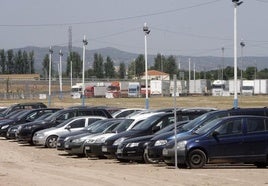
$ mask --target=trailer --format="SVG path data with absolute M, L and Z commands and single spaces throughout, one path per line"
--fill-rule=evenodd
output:
M 268 94 L 268 80 L 266 79 L 255 79 L 254 82 L 254 95 L 264 95 Z
M 140 97 L 140 93 L 141 87 L 139 82 L 129 82 L 128 87 L 128 97 Z
M 118 81 L 114 81 L 114 83 L 113 81 L 109 87 L 108 85 L 105 95 L 106 98 L 113 98 L 128 97 L 128 90 L 129 82 L 125 81 L 120 82 Z
M 198 79 L 196 80 L 190 80 L 189 89 L 189 94 L 195 94 L 208 95 L 209 93 L 209 91 L 211 88 L 210 80 L 209 82 L 207 79 Z
M 242 83 L 241 94 L 247 96 L 252 96 L 254 93 L 254 80 L 243 80 Z
M 105 86 L 87 86 L 85 89 L 85 96 L 86 98 L 99 97 L 105 97 L 106 93 L 106 91 L 107 87 Z
M 187 81 L 183 80 L 177 80 L 176 82 L 176 86 L 177 88 L 175 92 L 176 92 L 175 95 L 178 96 L 183 95 L 187 95 Z M 170 81 L 170 94 L 173 98 L 174 96 L 174 81 Z
M 213 80 L 212 87 L 212 96 L 230 96 L 229 87 L 231 87 L 227 85 L 230 85 L 224 80 L 215 80 L 214 82 Z
M 152 96 L 170 96 L 170 81 L 160 80 L 151 80 L 150 83 L 150 92 Z

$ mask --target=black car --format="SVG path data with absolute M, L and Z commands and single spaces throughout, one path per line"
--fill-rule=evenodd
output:
M 16 138 L 21 141 L 30 142 L 28 143 L 32 144 L 32 138 L 35 132 L 44 129 L 57 126 L 59 124 L 64 121 L 73 117 L 80 116 L 90 116 L 90 115 L 107 117 L 108 118 L 112 118 L 111 114 L 107 111 L 104 109 L 96 109 L 92 108 L 88 107 L 90 108 L 76 108 L 64 109 L 57 112 L 53 114 L 44 120 L 40 122 L 41 121 L 26 123 L 28 124 L 20 125 L 19 127 L 16 134 Z
M 209 122 L 218 118 L 235 115 L 253 115 L 264 116 L 268 116 L 268 108 L 239 108 L 237 109 L 232 109 L 215 111 L 207 113 L 191 121 L 183 126 L 178 128 L 177 131 L 177 136 L 180 136 L 189 131 L 195 130 L 202 126 L 206 125 Z M 145 152 L 145 156 L 147 156 L 148 162 L 152 163 L 156 163 L 160 161 L 163 161 L 162 151 L 165 146 L 169 141 L 174 139 L 174 131 L 158 135 L 153 138 L 147 143 Z
M 148 161 L 146 156 L 144 156 L 144 152 L 146 145 L 150 140 L 152 138 L 155 136 L 165 133 L 170 132 L 168 131 L 173 131 L 175 127 L 175 124 L 172 124 L 160 130 L 154 134 L 150 135 L 143 136 L 127 139 L 120 144 L 117 149 L 116 156 L 118 160 L 126 162 L 129 161 L 143 162 L 147 162 Z M 182 121 L 176 123 L 176 127 L 179 127 L 189 122 L 190 121 Z
M 44 103 L 40 102 L 28 102 L 26 103 L 21 103 L 12 105 L 7 108 L 7 109 L 0 113 L 0 116 L 5 116 L 9 114 L 11 112 L 18 109 L 34 109 L 43 108 L 47 108 L 47 107 Z
M 0 136 L 5 137 L 6 137 L 8 129 L 13 126 L 17 125 L 34 121 L 36 119 L 42 115 L 46 113 L 59 111 L 61 109 L 55 108 L 41 108 L 39 109 L 33 109 L 27 110 L 29 109 L 23 109 L 18 112 L 14 115 L 8 119 L 0 120 Z
M 132 129 L 128 131 L 123 132 L 113 136 L 107 139 L 102 147 L 102 151 L 106 157 L 110 158 L 112 157 L 116 157 L 115 153 L 116 153 L 118 145 L 121 143 L 125 140 L 129 138 L 137 137 L 147 135 L 151 135 L 158 131 L 159 130 L 169 125 L 174 123 L 175 121 L 174 113 L 173 112 L 170 112 L 166 113 L 160 113 L 156 115 L 150 117 L 138 124 Z M 176 120 L 179 121 L 190 120 L 188 119 L 194 118 L 202 114 L 210 111 L 215 109 L 210 109 L 203 108 L 205 109 L 188 109 L 180 109 L 176 111 Z

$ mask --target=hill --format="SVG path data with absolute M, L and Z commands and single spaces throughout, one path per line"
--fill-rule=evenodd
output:
M 191 69 L 193 69 L 193 65 L 195 62 L 196 71 L 205 71 L 217 69 L 220 69 L 227 66 L 233 66 L 233 58 L 231 57 L 204 56 L 174 56 L 177 58 L 177 62 L 180 61 L 180 65 L 181 69 L 188 70 L 189 66 L 189 59 L 191 59 Z M 119 50 L 115 48 L 107 47 L 108 48 L 103 48 L 92 50 L 86 50 L 86 69 L 91 68 L 93 63 L 93 59 L 94 53 L 98 53 L 102 55 L 104 59 L 108 56 L 112 58 L 117 67 L 122 61 L 127 65 L 136 58 L 139 54 L 132 53 Z M 38 47 L 32 46 L 27 47 L 14 49 L 13 49 L 16 53 L 19 49 L 27 52 L 34 51 L 35 62 L 35 66 L 36 72 L 41 72 L 42 67 L 42 63 L 45 55 L 49 53 L 47 48 Z M 268 68 L 268 57 L 244 56 L 243 59 L 243 63 L 242 68 L 244 69 L 248 66 L 256 66 L 258 70 L 265 69 L 263 68 Z M 66 63 L 64 63 L 67 59 L 68 51 L 69 53 L 68 47 L 56 46 L 52 48 L 54 52 L 52 56 L 52 60 L 54 61 L 54 68 L 59 61 L 59 57 L 58 53 L 61 49 L 63 53 L 63 70 L 66 66 Z M 152 66 L 154 62 L 155 55 L 148 55 L 148 66 Z M 82 48 L 78 47 L 73 47 L 72 51 L 78 52 L 82 57 Z M 238 56 L 237 64 L 240 69 L 241 67 L 241 60 Z

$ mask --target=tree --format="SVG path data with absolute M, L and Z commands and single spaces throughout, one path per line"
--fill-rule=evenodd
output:
M 99 54 L 95 53 L 94 56 L 93 69 L 94 75 L 98 78 L 102 78 L 104 77 L 103 58 L 101 55 L 102 54 Z
M 145 71 L 145 62 L 144 55 L 140 55 L 136 58 L 135 63 L 135 71 L 137 76 L 139 77 L 143 75 Z
M 177 72 L 177 66 L 175 57 L 171 55 L 172 56 L 169 56 L 165 62 L 164 66 L 165 64 L 164 72 L 168 73 L 171 77 L 172 79 L 173 74 L 176 74 Z
M 104 69 L 105 77 L 110 78 L 114 78 L 115 76 L 115 72 L 114 63 L 110 57 L 109 56 L 106 58 L 106 62 L 104 64 Z
M 165 56 L 164 56 L 159 53 L 158 53 L 154 60 L 154 64 L 153 69 L 156 70 L 164 72 L 164 66 L 165 60 L 166 62 Z
M 255 77 L 255 67 L 254 66 L 250 66 L 248 67 L 247 67 L 244 73 L 244 76 L 242 76 L 248 80 L 253 80 Z
M 72 76 L 77 78 L 82 77 L 82 67 L 83 61 L 82 63 L 81 56 L 80 57 L 79 53 L 75 52 L 71 52 L 67 59 L 67 61 L 66 74 L 70 74 L 71 72 L 71 63 L 72 65 L 72 74 L 73 74 Z
M 17 74 L 23 74 L 24 68 L 23 61 L 22 52 L 21 50 L 17 50 L 19 51 L 15 54 L 14 61 L 14 73 Z
M 119 77 L 120 79 L 124 79 L 126 74 L 126 68 L 124 63 L 122 61 L 119 66 Z
M 46 80 L 48 78 L 49 68 L 49 56 L 50 55 L 46 54 L 43 60 L 43 64 L 42 62 L 43 68 L 42 66 L 43 75 L 45 78 Z
M 25 74 L 30 73 L 30 63 L 28 59 L 28 55 L 26 51 L 23 51 L 22 56 L 22 62 L 21 66 L 22 70 L 22 74 Z
M 0 72 L 3 74 L 7 73 L 6 72 L 6 57 L 4 49 L 0 50 L 0 68 L 1 68 Z
M 14 56 L 13 49 L 12 51 L 11 49 L 7 51 L 7 61 L 6 65 L 7 69 L 7 74 L 10 74 L 15 73 L 14 67 L 15 69 L 14 60 Z
M 29 69 L 30 74 L 35 73 L 34 64 L 34 51 L 31 51 L 29 54 L 29 65 L 30 71 Z

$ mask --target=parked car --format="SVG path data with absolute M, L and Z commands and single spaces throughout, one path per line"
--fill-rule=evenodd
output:
M 59 110 L 61 110 L 57 108 L 42 108 L 38 109 L 33 109 L 27 110 L 29 109 L 23 109 L 18 112 L 12 117 L 8 118 L 9 119 L 0 120 L 0 136 L 5 137 L 6 137 L 8 129 L 13 126 L 17 125 L 34 121 L 36 119 L 45 113 L 50 112 L 55 112 Z
M 20 125 L 22 125 L 24 124 L 21 124 L 17 125 L 16 125 L 9 128 L 7 132 L 6 139 L 16 139 L 16 133 Z M 45 113 L 33 121 L 37 122 L 35 121 L 41 122 L 46 118 L 52 114 L 54 113 L 51 112 L 49 113 Z
M 84 144 L 86 140 L 92 137 L 103 133 L 110 132 L 124 120 L 122 119 L 108 119 L 104 121 L 103 122 L 103 123 L 99 125 L 97 125 L 91 128 L 91 130 L 86 133 L 81 134 L 69 137 L 68 138 L 64 143 L 64 149 L 68 154 L 80 156 L 85 156 L 84 149 Z
M 89 157 L 96 157 L 103 158 L 105 157 L 102 151 L 102 145 L 104 145 L 105 140 L 112 136 L 113 136 L 124 131 L 127 131 L 132 129 L 135 125 L 141 121 L 142 121 L 146 118 L 144 118 L 145 115 L 142 116 L 144 117 L 137 117 L 132 119 L 131 118 L 125 119 L 117 126 L 110 132 L 107 132 L 103 134 L 98 135 L 86 140 L 84 146 L 84 151 L 86 156 Z
M 5 116 L 9 114 L 11 112 L 18 109 L 34 109 L 43 108 L 47 108 L 47 107 L 44 103 L 40 102 L 26 102 L 28 103 L 24 103 L 14 104 L 10 106 L 2 112 L 1 111 L 0 116 Z
M 146 156 L 144 156 L 145 145 L 149 142 L 149 140 L 155 136 L 156 136 L 163 133 L 174 130 L 175 126 L 175 124 L 172 124 L 155 133 L 155 134 L 136 137 L 128 139 L 127 139 L 120 144 L 117 149 L 116 155 L 118 160 L 129 161 L 135 161 L 142 162 L 146 161 L 147 162 Z M 214 108 L 204 108 L 194 107 L 196 108 L 191 108 L 185 109 L 187 108 L 182 108 L 177 111 L 177 120 L 182 122 L 176 122 L 176 125 L 178 127 L 188 123 L 188 121 L 193 119 L 205 113 L 206 113 L 216 109 Z
M 116 153 L 118 145 L 128 138 L 130 138 L 153 134 L 159 130 L 175 122 L 175 118 L 174 116 L 175 114 L 173 112 L 161 113 L 157 113 L 156 111 L 156 114 L 150 117 L 138 124 L 132 129 L 128 131 L 123 132 L 113 136 L 107 139 L 102 147 L 102 151 L 105 155 L 107 157 L 116 157 L 115 153 Z M 190 116 L 189 112 L 185 112 L 185 118 L 184 115 L 183 109 L 179 109 L 176 111 L 176 120 L 178 121 L 189 120 L 189 116 Z M 203 110 L 202 112 L 208 112 L 204 110 Z M 192 113 L 192 115 L 196 115 L 194 114 Z
M 138 108 L 127 108 L 123 109 L 118 110 L 120 111 L 115 112 L 112 114 L 113 118 L 124 118 L 128 116 L 133 113 L 137 112 L 138 111 L 144 110 L 146 109 Z
M 89 126 L 90 125 L 96 121 L 106 119 L 105 117 L 97 116 L 81 116 L 77 117 L 71 118 L 63 122 L 55 127 L 49 128 L 35 132 L 34 136 L 33 137 L 33 144 L 36 145 L 41 145 L 50 148 L 56 148 L 58 136 L 67 134 L 71 133 L 75 131 L 81 130 L 85 127 Z
M 187 133 L 190 133 L 200 127 L 205 125 L 211 121 L 220 118 L 228 116 L 237 115 L 253 115 L 264 116 L 268 116 L 268 109 L 266 108 L 240 108 L 236 109 L 232 109 L 213 111 L 205 114 L 191 121 L 183 126 L 178 128 L 176 138 L 183 136 Z M 169 132 L 167 133 L 161 134 L 151 139 L 146 145 L 145 156 L 147 156 L 148 162 L 155 163 L 160 162 L 158 161 L 163 161 L 162 151 L 165 146 L 169 141 L 175 139 L 174 132 Z
M 111 114 L 107 111 L 104 109 L 90 108 L 83 107 L 79 108 L 74 108 L 64 109 L 57 112 L 52 115 L 41 122 L 31 122 L 27 124 L 21 125 L 20 126 L 16 134 L 16 139 L 24 141 L 33 144 L 33 143 L 32 139 L 35 132 L 48 128 L 54 127 L 66 120 L 77 116 L 100 116 L 110 118 L 112 118 Z
M 212 121 L 192 132 L 184 135 L 184 136 L 171 141 L 167 144 L 163 150 L 163 154 L 165 162 L 175 164 L 175 149 L 177 150 L 177 155 L 178 165 L 183 167 L 187 166 L 190 168 L 203 168 L 206 164 L 219 163 L 235 163 L 254 164 L 258 167 L 265 168 L 268 164 L 268 117 L 258 116 L 250 116 L 241 115 L 237 116 L 233 116 L 221 118 Z M 176 148 L 174 147 L 176 141 Z

